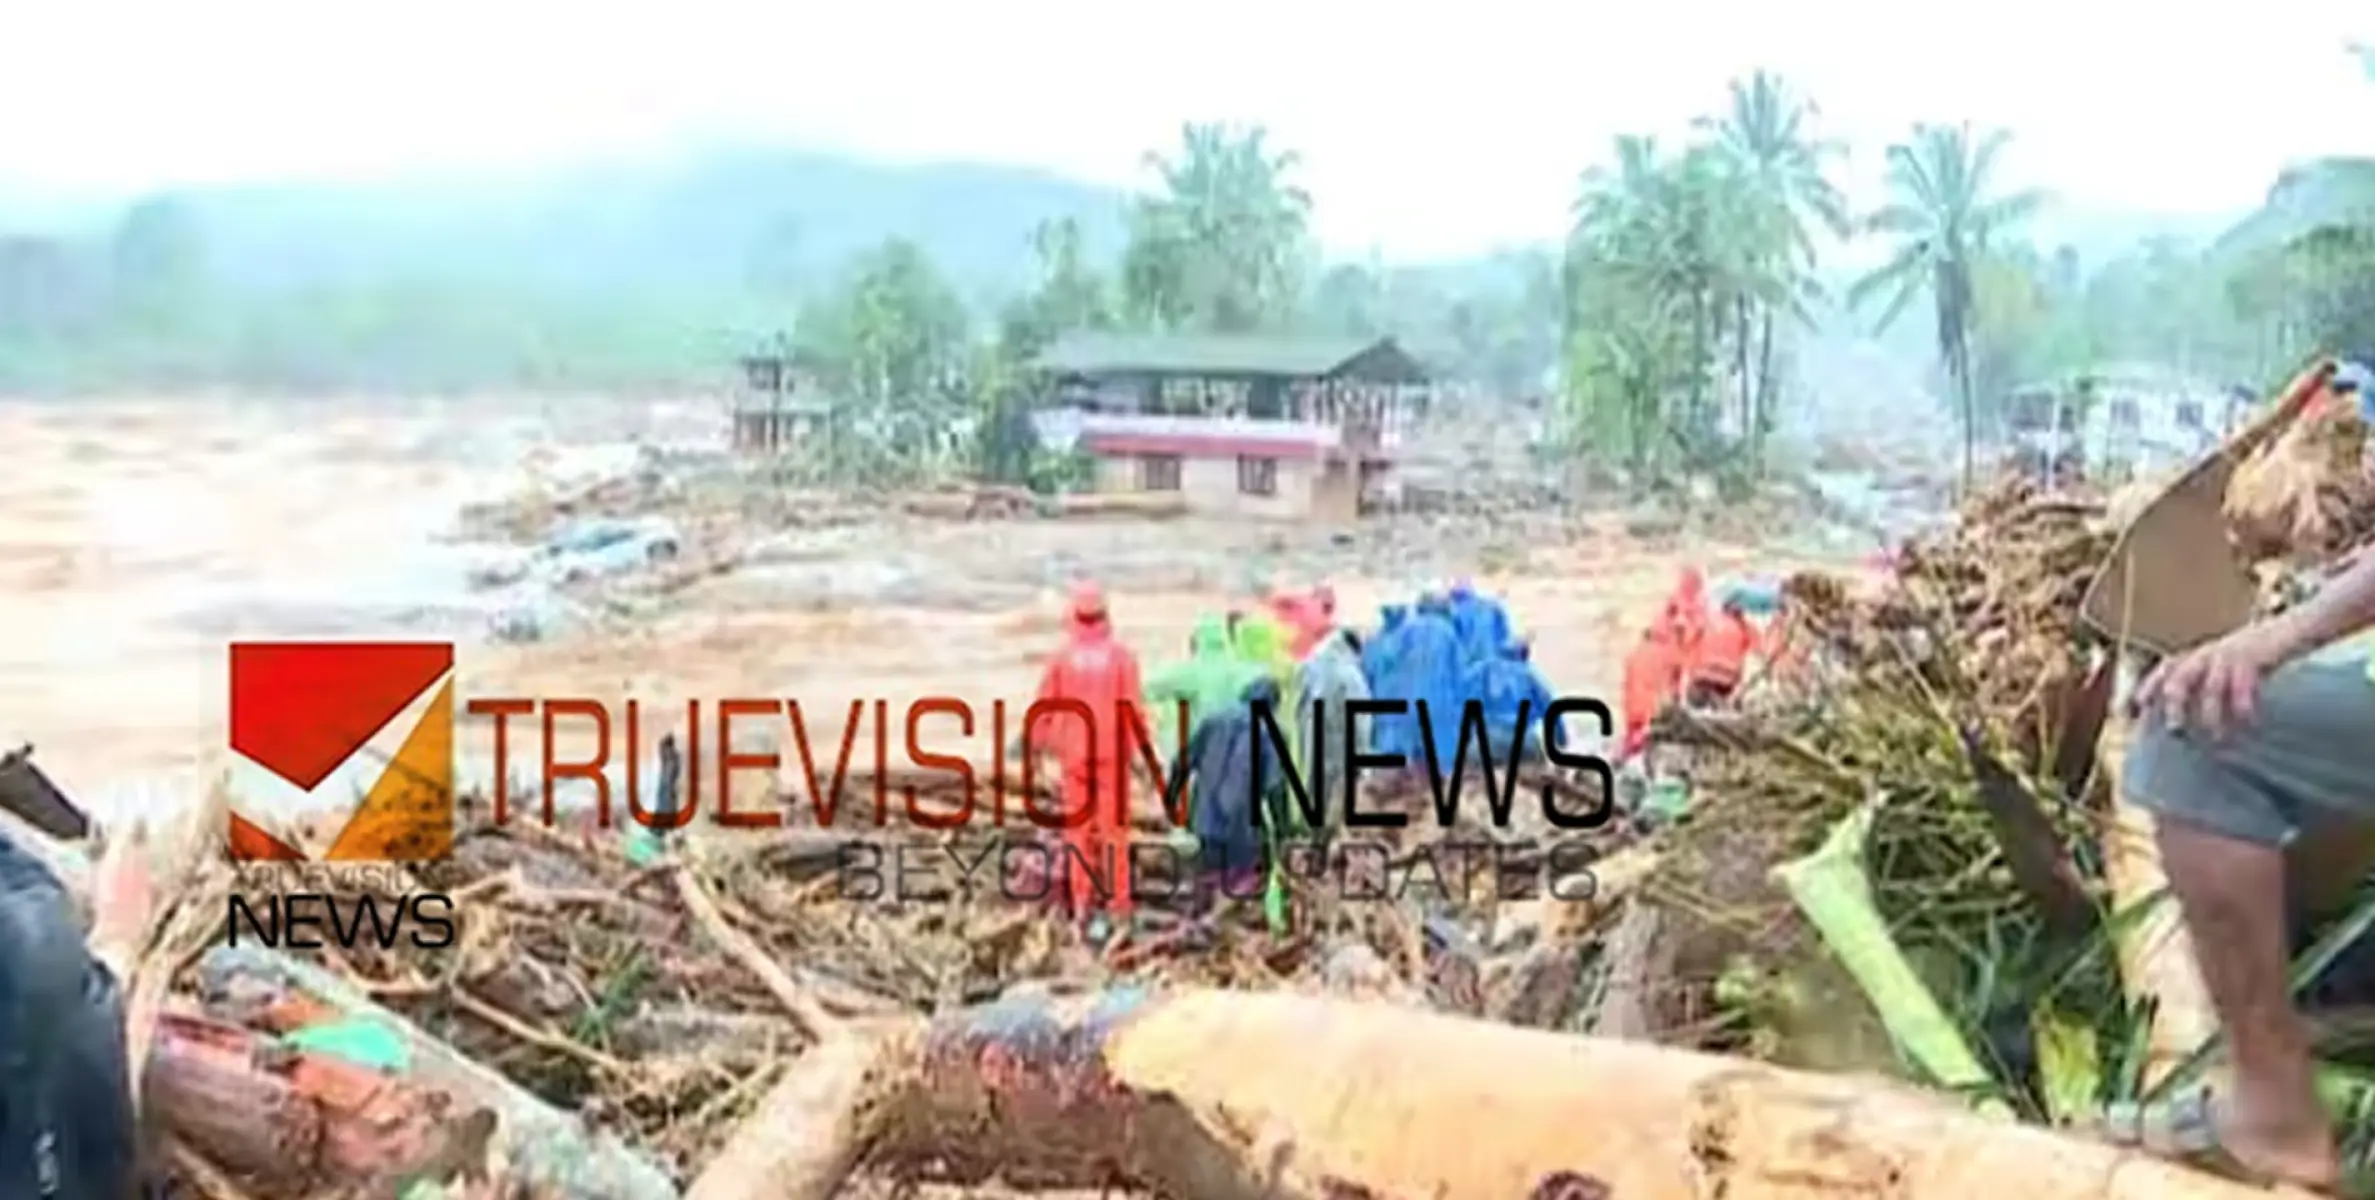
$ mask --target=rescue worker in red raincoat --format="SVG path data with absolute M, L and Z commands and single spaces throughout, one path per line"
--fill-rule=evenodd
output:
M 1092 935 L 1102 935 L 1104 913 L 1126 919 L 1132 911 L 1126 747 L 1136 744 L 1124 737 L 1123 722 L 1144 720 L 1140 666 L 1132 652 L 1114 636 L 1103 594 L 1093 583 L 1074 587 L 1067 616 L 1067 641 L 1048 664 L 1037 695 L 1042 700 L 1073 700 L 1087 706 L 1093 727 L 1085 730 L 1077 716 L 1049 715 L 1031 724 L 1032 747 L 1053 751 L 1062 763 L 1061 810 L 1066 814 L 1063 892 L 1071 916 L 1089 925 Z
M 1273 593 L 1268 602 L 1272 616 L 1286 633 L 1288 651 L 1299 664 L 1332 630 L 1333 591 L 1323 588 L 1308 595 L 1284 590 Z
M 1293 627 L 1292 651 L 1298 662 L 1305 660 L 1336 630 L 1336 600 L 1333 586 L 1323 583 L 1316 586 L 1303 601 L 1301 607 L 1302 623 Z

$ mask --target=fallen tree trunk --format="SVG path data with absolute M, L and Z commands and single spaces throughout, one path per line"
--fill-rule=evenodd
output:
M 1655 1200 L 2018 1194 L 2029 1200 L 2243 1200 L 2266 1193 L 2096 1142 L 1976 1116 L 1941 1099 L 1880 1083 L 1797 1072 L 1655 1046 L 1534 1031 L 1386 1005 L 1283 993 L 1118 991 L 1067 999 L 1028 995 L 859 1038 L 830 1040 L 797 1064 L 689 1193 L 691 1200 L 824 1200 L 861 1164 L 912 1178 L 976 1181 L 997 1175 L 1012 1187 L 1100 1187 L 1124 1182 L 1198 1200 L 1579 1197 Z
M 344 1018 L 362 1018 L 395 1032 L 403 1041 L 412 1061 L 405 1075 L 423 1087 L 446 1093 L 462 1105 L 492 1111 L 499 1123 L 491 1133 L 494 1150 L 517 1179 L 549 1189 L 552 1195 L 590 1200 L 677 1200 L 677 1188 L 659 1169 L 609 1135 L 592 1130 L 577 1117 L 556 1110 L 522 1088 L 370 1000 L 347 981 L 310 964 L 251 947 L 217 946 L 206 955 L 200 966 L 209 1015 L 246 1023 L 275 1024 L 274 1014 L 322 1009 Z M 196 1138 L 203 1150 L 212 1144 Z
M 148 1063 L 149 1111 L 188 1143 L 204 1147 L 208 1159 L 244 1176 L 250 1186 L 271 1197 L 311 1196 L 336 1187 L 392 1196 L 413 1183 L 443 1183 L 482 1164 L 497 1119 L 487 1109 L 453 1112 L 447 1095 L 322 1055 L 290 1051 L 251 1031 L 188 1013 L 167 1014 Z

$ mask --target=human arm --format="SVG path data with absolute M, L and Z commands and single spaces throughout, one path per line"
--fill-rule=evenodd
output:
M 1027 758 L 1047 748 L 1044 742 L 1034 740 L 1032 736 L 1033 724 L 1030 718 L 1031 708 L 1052 703 L 1071 693 L 1065 685 L 1064 670 L 1065 657 L 1059 657 L 1044 670 L 1031 706 L 1027 706 L 1022 717 L 1022 724 L 1008 748 L 1016 758 Z
M 1177 813 L 1181 811 L 1182 796 L 1211 737 L 1214 723 L 1206 722 L 1197 726 L 1191 733 L 1183 753 L 1167 774 L 1162 801 L 1164 813 Z
M 2174 727 L 2200 727 L 2214 734 L 2253 717 L 2258 682 L 2267 672 L 2375 624 L 2375 557 L 2362 556 L 2324 584 L 2309 600 L 2284 612 L 2254 622 L 2210 642 L 2165 659 L 2140 683 L 2133 703 L 2139 711 L 2156 710 Z
M 1544 723 L 1547 746 L 1563 749 L 1566 743 L 1563 721 L 1550 719 L 1550 709 L 1557 699 L 1539 672 L 1529 669 L 1528 677 L 1529 693 L 1527 700 L 1535 719 Z
M 156 907 L 156 888 L 144 858 L 144 845 L 138 837 L 128 837 L 108 846 L 93 874 L 92 922 L 87 940 L 93 958 L 106 967 L 118 982 L 127 982 L 146 947 L 151 920 Z
M 1116 675 L 1116 693 L 1130 704 L 1139 704 L 1145 699 L 1146 691 L 1139 662 L 1134 654 L 1124 648 L 1117 654 Z
M 1189 697 L 1191 691 L 1189 682 L 1195 665 L 1191 662 L 1176 663 L 1157 669 L 1147 677 L 1144 690 L 1149 706 L 1159 706 L 1165 703 L 1174 703 Z

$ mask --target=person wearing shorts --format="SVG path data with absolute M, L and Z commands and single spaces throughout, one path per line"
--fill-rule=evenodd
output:
M 2157 1114 L 2129 1110 L 2113 1114 L 2108 1132 L 2223 1167 L 2249 1178 L 2324 1190 L 2336 1185 L 2339 1171 L 2332 1125 L 2315 1092 L 2309 1030 L 2289 991 L 2291 895 L 2355 884 L 2354 865 L 2327 854 L 2328 865 L 2302 870 L 2335 878 L 2289 878 L 2302 858 L 2286 852 L 2375 829 L 2375 678 L 2365 646 L 2344 643 L 2375 625 L 2375 556 L 2362 555 L 2302 604 L 2164 661 L 2139 684 L 2134 701 L 2138 722 L 2124 766 L 2124 794 L 2155 815 L 2164 868 L 2195 946 L 2205 986 L 2226 1035 L 2231 1082 L 2220 1095 L 2201 1089 Z M 2340 376 L 2340 391 L 2368 394 L 2368 373 L 2355 367 Z

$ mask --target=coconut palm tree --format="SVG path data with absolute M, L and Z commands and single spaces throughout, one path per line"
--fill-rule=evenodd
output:
M 1855 282 L 1848 294 L 1850 306 L 1859 307 L 1877 295 L 1887 297 L 1877 322 L 1885 329 L 1925 290 L 1934 302 L 1936 350 L 1955 393 L 1963 430 L 1963 480 L 1966 490 L 1974 479 L 1978 416 L 1972 369 L 1971 339 L 1977 314 L 1974 298 L 1974 265 L 2000 236 L 2029 218 L 2043 204 L 2043 193 L 2033 190 L 1997 195 L 1994 174 L 2009 133 L 2000 129 L 1976 134 L 1968 124 L 1917 124 L 1908 140 L 1888 147 L 1886 179 L 1892 201 L 1861 222 L 1864 230 L 1898 242 L 1887 262 Z
M 1843 238 L 1850 228 L 1845 199 L 1828 175 L 1834 161 L 1844 156 L 1844 144 L 1815 135 L 1819 108 L 1776 74 L 1762 70 L 1731 82 L 1725 112 L 1696 121 L 1737 179 L 1743 220 L 1735 229 L 1749 284 L 1735 296 L 1734 363 L 1744 408 L 1742 425 L 1755 446 L 1772 418 L 1775 385 L 1775 325 L 1782 314 L 1810 324 L 1810 307 L 1823 293 L 1814 275 L 1817 227 Z
M 1310 196 L 1290 181 L 1301 161 L 1292 150 L 1274 150 L 1262 126 L 1238 129 L 1216 124 L 1191 124 L 1183 127 L 1180 148 L 1173 154 L 1149 153 L 1146 164 L 1160 182 L 1158 193 L 1140 200 L 1131 213 L 1129 242 L 1122 259 L 1122 288 L 1135 315 L 1153 325 L 1239 333 L 1281 323 L 1300 300 L 1309 256 Z
M 1569 386 L 1578 421 L 1590 435 L 1623 443 L 1630 466 L 1646 471 L 1666 461 L 1671 446 L 1686 459 L 1704 459 L 1712 448 L 1713 411 L 1707 397 L 1720 339 L 1720 323 L 1739 285 L 1740 262 L 1729 234 L 1739 223 L 1733 178 L 1705 146 L 1667 156 L 1650 137 L 1617 138 L 1613 164 L 1584 173 L 1567 250 L 1566 280 L 1570 293 Z

